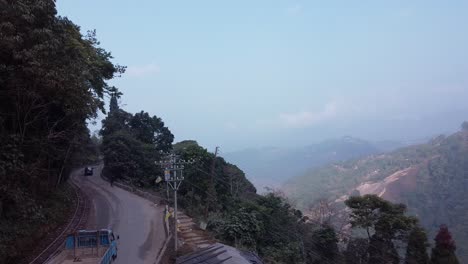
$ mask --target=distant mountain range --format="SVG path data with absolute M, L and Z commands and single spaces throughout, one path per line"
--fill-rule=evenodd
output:
M 268 147 L 256 149 L 248 149 L 224 154 L 223 157 L 228 161 L 239 166 L 245 172 L 247 176 L 254 184 L 261 193 L 265 187 L 279 187 L 290 178 L 304 173 L 309 169 L 324 165 L 333 162 L 366 156 L 367 155 L 392 150 L 405 145 L 405 143 L 390 141 L 371 142 L 348 136 L 340 138 L 328 140 L 315 144 L 300 148 L 286 148 Z
M 440 224 L 447 224 L 452 232 L 457 243 L 457 254 L 460 258 L 462 263 L 468 263 L 468 189 L 468 122 L 461 131 L 449 136 L 439 136 L 425 143 L 406 147 L 387 153 L 373 154 L 357 159 L 341 162 L 334 162 L 329 165 L 313 168 L 299 176 L 288 180 L 283 189 L 290 199 L 296 202 L 298 207 L 304 210 L 315 204 L 320 200 L 326 200 L 333 203 L 339 208 L 348 197 L 352 195 L 375 194 L 393 202 L 399 202 L 407 205 L 410 213 L 417 215 L 423 225 L 429 232 L 429 236 L 432 240 Z

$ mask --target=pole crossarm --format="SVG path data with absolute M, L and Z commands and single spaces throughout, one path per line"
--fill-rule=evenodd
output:
M 155 161 L 155 164 L 163 168 L 164 170 L 164 178 L 166 182 L 167 194 L 169 198 L 169 185 L 174 192 L 174 215 L 175 223 L 174 238 L 175 242 L 174 246 L 176 252 L 178 248 L 177 228 L 178 230 L 177 209 L 177 192 L 184 179 L 183 172 L 186 165 L 192 164 L 196 161 L 192 160 L 186 160 L 180 159 L 179 155 L 169 154 L 159 161 Z

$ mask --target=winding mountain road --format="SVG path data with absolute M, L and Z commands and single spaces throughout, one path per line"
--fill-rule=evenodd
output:
M 115 234 L 120 236 L 118 243 L 118 257 L 114 263 L 119 264 L 151 264 L 155 263 L 158 253 L 166 237 L 163 224 L 163 207 L 158 206 L 151 202 L 134 194 L 115 186 L 111 187 L 109 182 L 103 180 L 100 175 L 102 170 L 102 166 L 95 166 L 93 176 L 85 176 L 79 171 L 73 174 L 71 180 L 88 196 L 92 203 L 91 208 L 91 212 L 88 220 L 87 229 L 92 229 L 111 228 Z

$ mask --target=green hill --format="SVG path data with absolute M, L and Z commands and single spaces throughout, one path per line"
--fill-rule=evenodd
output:
M 448 224 L 459 246 L 457 253 L 466 264 L 468 260 L 468 199 L 467 193 L 468 189 L 468 123 L 465 122 L 461 131 L 447 137 L 441 135 L 424 144 L 407 147 L 385 154 L 373 155 L 360 159 L 336 163 L 319 168 L 310 170 L 302 176 L 291 179 L 284 186 L 284 190 L 291 199 L 295 201 L 300 208 L 305 209 L 313 205 L 319 200 L 335 201 L 338 205 L 347 197 L 354 194 L 375 194 L 394 202 L 401 202 L 407 205 L 412 213 L 417 215 L 426 229 L 428 229 L 431 237 L 441 224 Z

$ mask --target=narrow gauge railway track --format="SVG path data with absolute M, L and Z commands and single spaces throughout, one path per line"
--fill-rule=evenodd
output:
M 50 240 L 47 247 L 37 254 L 34 254 L 35 258 L 24 263 L 35 264 L 41 264 L 45 263 L 51 259 L 59 253 L 62 248 L 67 235 L 77 230 L 85 229 L 88 216 L 90 209 L 90 202 L 86 196 L 73 181 L 69 183 L 74 190 L 76 195 L 76 207 L 73 215 L 66 226 L 61 228 L 57 230 L 57 236 L 52 236 L 49 238 L 45 238 Z

